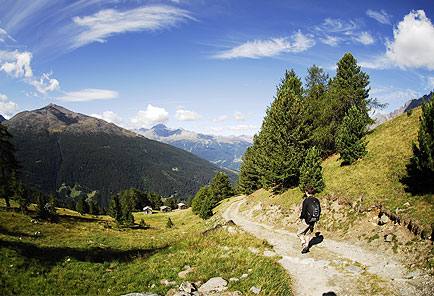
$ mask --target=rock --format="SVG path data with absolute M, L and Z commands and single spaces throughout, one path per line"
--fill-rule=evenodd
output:
M 348 269 L 350 272 L 360 273 L 362 270 L 362 268 L 352 265 L 353 266 L 349 266 Z
M 392 234 L 388 234 L 384 236 L 384 241 L 387 242 L 392 242 L 393 240 L 393 235 Z
M 254 286 L 253 285 L 250 289 L 250 291 L 251 291 L 255 294 L 259 294 L 261 290 L 261 289 Z
M 313 264 L 317 267 L 321 267 L 321 268 L 329 265 L 330 263 L 330 261 L 324 260 L 320 260 L 316 262 Z
M 185 270 L 178 273 L 178 277 L 184 279 L 186 278 L 188 274 L 193 273 L 195 270 L 192 268 Z
M 123 296 L 160 296 L 160 295 L 152 293 L 131 293 L 122 295 Z
M 249 275 L 247 274 L 243 274 L 241 277 L 241 279 L 247 278 Z
M 264 251 L 264 256 L 267 257 L 272 257 L 277 255 L 275 252 L 271 251 Z
M 248 250 L 253 253 L 256 254 L 258 254 L 260 251 L 252 247 L 248 247 Z
M 380 219 L 379 221 L 379 225 L 384 225 L 388 223 L 389 221 L 390 223 L 390 220 L 387 216 L 383 214 Z
M 227 281 L 220 277 L 215 277 L 213 278 L 212 278 L 202 285 L 198 290 L 201 292 L 209 292 L 214 291 L 221 292 L 227 289 Z
M 237 282 L 240 280 L 237 278 L 230 278 L 229 281 L 233 282 Z
M 194 284 L 193 284 L 189 282 L 184 282 L 179 286 L 178 291 L 180 292 L 193 293 L 191 292 L 197 291 L 197 289 Z

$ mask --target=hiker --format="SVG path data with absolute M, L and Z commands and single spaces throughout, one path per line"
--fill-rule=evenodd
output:
M 301 212 L 300 216 L 296 222 L 298 226 L 297 235 L 300 239 L 303 247 L 302 252 L 303 254 L 309 252 L 309 243 L 311 239 L 311 235 L 314 229 L 314 225 L 319 219 L 321 211 L 320 204 L 319 200 L 312 195 L 314 189 L 310 186 L 307 186 L 306 191 L 306 196 L 308 197 L 303 200 Z

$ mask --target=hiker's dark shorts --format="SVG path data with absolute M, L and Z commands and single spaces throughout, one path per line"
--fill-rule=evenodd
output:
M 309 235 L 309 234 L 313 233 L 315 223 L 307 224 L 304 219 L 303 219 L 301 223 L 298 224 L 297 236 L 305 235 Z

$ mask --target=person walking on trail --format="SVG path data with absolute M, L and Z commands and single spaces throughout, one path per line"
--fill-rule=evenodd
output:
M 300 239 L 302 243 L 302 253 L 307 253 L 309 250 L 309 243 L 311 239 L 311 234 L 313 233 L 315 224 L 319 219 L 321 211 L 320 204 L 319 200 L 312 195 L 313 189 L 310 185 L 306 189 L 306 197 L 303 201 L 300 216 L 296 222 L 298 226 L 297 235 Z

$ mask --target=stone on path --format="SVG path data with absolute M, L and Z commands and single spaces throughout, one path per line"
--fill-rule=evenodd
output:
M 214 291 L 221 292 L 227 289 L 227 281 L 220 277 L 214 277 L 216 278 L 212 278 L 202 285 L 199 289 L 200 292 L 209 292 Z

